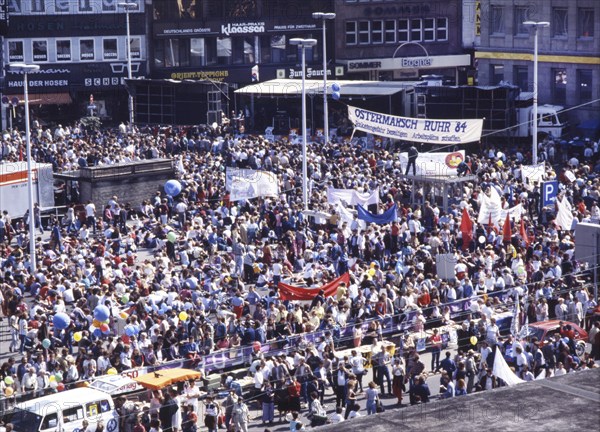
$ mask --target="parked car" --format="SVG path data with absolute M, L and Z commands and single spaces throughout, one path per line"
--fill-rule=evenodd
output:
M 588 333 L 578 325 L 572 322 L 556 320 L 545 321 L 532 323 L 522 329 L 520 334 L 521 338 L 525 338 L 530 339 L 534 337 L 540 342 L 541 346 L 543 346 L 546 340 L 553 340 L 554 334 L 558 333 L 561 334 L 561 328 L 560 324 L 562 321 L 563 327 L 562 337 L 566 336 L 564 333 L 564 328 L 570 325 L 572 333 L 571 336 L 575 343 L 576 353 L 578 357 L 582 357 L 585 351 L 586 343 L 588 339 Z

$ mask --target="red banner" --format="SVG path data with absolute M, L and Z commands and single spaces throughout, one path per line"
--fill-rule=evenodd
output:
M 336 279 L 320 287 L 314 288 L 297 287 L 279 282 L 278 287 L 280 300 L 311 300 L 318 294 L 320 290 L 323 290 L 325 297 L 329 297 L 337 293 L 337 289 L 342 282 L 349 286 L 350 279 L 348 273 L 346 273 Z

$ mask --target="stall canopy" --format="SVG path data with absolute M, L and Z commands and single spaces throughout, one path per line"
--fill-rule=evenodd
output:
M 395 82 L 336 80 L 335 82 L 339 84 L 341 97 L 364 96 L 390 96 L 404 90 L 412 89 L 415 86 L 422 85 L 422 82 Z M 253 84 L 234 91 L 238 94 L 254 95 L 264 97 L 293 96 L 300 96 L 302 92 L 302 79 L 276 79 L 254 84 Z M 323 80 L 306 80 L 305 85 L 307 95 L 323 93 Z M 328 85 L 327 93 L 332 94 L 331 85 Z
M 151 372 L 135 378 L 133 379 L 146 389 L 155 390 L 159 390 L 176 383 L 193 379 L 195 380 L 201 378 L 202 374 L 195 370 L 179 368 L 174 368 L 170 369 L 163 369 L 155 372 Z

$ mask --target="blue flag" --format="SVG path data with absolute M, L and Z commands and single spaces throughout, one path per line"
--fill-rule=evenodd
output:
M 393 206 L 382 214 L 373 214 L 369 212 L 363 207 L 359 205 L 357 207 L 358 215 L 358 219 L 367 222 L 367 223 L 384 224 L 390 223 L 397 220 L 397 206 L 395 203 Z

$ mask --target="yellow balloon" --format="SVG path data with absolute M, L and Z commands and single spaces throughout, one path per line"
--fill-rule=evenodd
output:
M 108 374 L 106 375 L 116 375 L 118 373 L 116 369 L 115 368 L 111 368 L 109 369 L 108 369 L 106 373 Z
M 99 321 L 94 319 L 92 325 L 97 328 L 99 328 L 101 326 L 102 322 Z
M 119 317 L 123 319 L 127 319 L 129 316 L 126 312 L 122 311 L 121 313 L 120 311 Z
M 475 336 L 471 336 L 470 341 L 472 345 L 476 345 L 478 341 L 478 338 Z
M 15 390 L 11 387 L 7 387 L 5 390 L 5 396 L 9 397 L 13 395 L 14 391 Z
M 375 275 L 375 269 L 372 268 L 368 270 L 368 275 L 372 277 L 373 276 Z
M 375 268 L 375 264 L 376 266 L 375 262 L 373 262 L 370 264 L 370 268 Z
M 73 335 L 73 339 L 77 342 L 81 341 L 82 337 L 82 332 L 75 332 Z
M 181 321 L 185 321 L 188 319 L 188 315 L 187 312 L 183 311 L 182 310 L 179 314 L 179 318 Z
M 49 378 L 49 382 L 54 382 L 56 381 L 56 377 L 54 375 L 50 375 Z

